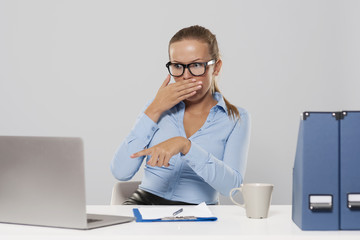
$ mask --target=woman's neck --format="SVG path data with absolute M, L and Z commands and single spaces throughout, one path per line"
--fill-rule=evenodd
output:
M 202 98 L 196 101 L 190 101 L 186 100 L 184 101 L 186 109 L 186 111 L 193 113 L 202 113 L 210 111 L 211 108 L 217 104 L 217 102 L 213 97 L 210 91 L 209 92 L 208 94 L 207 94 Z

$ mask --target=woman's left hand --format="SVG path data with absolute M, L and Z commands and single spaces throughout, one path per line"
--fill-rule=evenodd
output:
M 183 137 L 175 137 L 169 139 L 154 146 L 150 148 L 146 149 L 143 150 L 133 154 L 129 157 L 134 158 L 136 158 L 142 156 L 150 155 L 151 157 L 149 161 L 147 163 L 151 166 L 156 166 L 161 167 L 163 166 L 168 167 L 169 165 L 170 158 L 180 152 L 183 154 L 188 154 L 186 153 L 190 150 L 191 144 L 191 142 L 187 139 Z

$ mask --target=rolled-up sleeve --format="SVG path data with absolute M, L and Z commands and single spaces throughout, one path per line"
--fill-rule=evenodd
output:
M 152 120 L 144 113 L 142 112 L 137 119 L 137 120 L 129 135 L 125 139 L 119 147 L 116 152 L 110 166 L 112 174 L 116 178 L 121 181 L 126 181 L 131 179 L 139 169 L 144 158 L 144 156 L 136 158 L 129 158 L 132 154 L 142 150 L 148 146 L 151 140 L 158 129 L 158 125 Z

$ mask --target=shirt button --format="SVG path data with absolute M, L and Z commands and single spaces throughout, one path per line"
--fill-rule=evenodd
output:
M 150 136 L 148 134 L 147 139 L 150 139 Z
M 210 121 L 211 120 L 207 120 L 208 124 Z
M 152 127 L 152 131 L 155 131 L 155 127 Z

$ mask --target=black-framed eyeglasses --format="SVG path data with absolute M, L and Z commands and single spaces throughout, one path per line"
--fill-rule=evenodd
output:
M 185 71 L 186 67 L 188 69 L 190 73 L 194 76 L 200 76 L 204 75 L 206 71 L 206 67 L 215 63 L 216 62 L 214 59 L 207 62 L 196 62 L 188 64 L 174 63 L 168 62 L 166 65 L 167 68 L 171 76 L 175 77 L 179 77 L 183 75 Z

